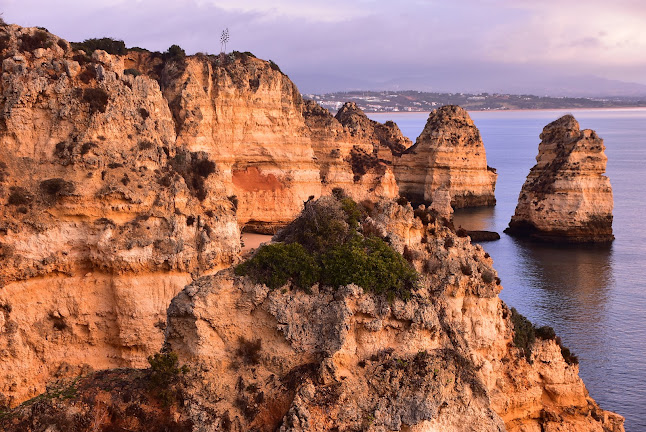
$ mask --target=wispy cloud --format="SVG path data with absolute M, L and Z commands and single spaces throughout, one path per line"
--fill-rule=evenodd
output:
M 433 71 L 454 69 L 455 87 L 465 84 L 465 69 L 500 75 L 511 81 L 522 67 L 545 74 L 594 74 L 610 78 L 646 82 L 646 33 L 642 30 L 646 17 L 646 3 L 641 0 L 589 0 L 584 3 L 574 0 L 405 0 L 395 2 L 384 0 L 329 0 L 325 1 L 297 0 L 95 0 L 91 2 L 76 0 L 47 1 L 43 0 L 3 0 L 4 19 L 24 25 L 41 25 L 70 40 L 81 40 L 89 37 L 110 36 L 124 39 L 127 44 L 163 50 L 175 42 L 189 51 L 219 52 L 219 32 L 227 26 L 231 33 L 230 49 L 253 52 L 259 56 L 277 61 L 286 72 L 302 77 L 326 74 L 364 82 L 385 81 L 403 76 L 426 75 L 433 79 Z

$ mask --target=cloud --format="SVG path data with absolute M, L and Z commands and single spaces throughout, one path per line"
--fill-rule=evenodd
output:
M 542 74 L 562 74 L 593 73 L 609 78 L 646 81 L 646 33 L 641 30 L 646 18 L 646 4 L 640 0 L 588 1 L 583 4 L 573 0 L 457 0 L 450 2 L 435 0 L 401 0 L 397 2 L 382 0 L 329 0 L 321 3 L 308 0 L 138 0 L 52 1 L 36 0 L 3 0 L 4 19 L 24 25 L 43 26 L 69 40 L 80 40 L 91 37 L 109 36 L 124 39 L 129 46 L 140 46 L 162 51 L 172 44 L 179 44 L 189 52 L 220 52 L 219 34 L 227 26 L 232 34 L 228 50 L 250 51 L 262 58 L 274 59 L 286 73 L 300 77 L 333 76 L 348 82 L 383 82 L 406 76 L 441 76 L 454 77 L 455 87 L 462 85 L 469 79 L 464 70 L 483 71 L 511 81 L 519 70 L 540 70 Z M 453 69 L 453 74 L 444 72 Z

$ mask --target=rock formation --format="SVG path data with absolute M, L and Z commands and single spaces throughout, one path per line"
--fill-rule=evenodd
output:
M 191 370 L 172 390 L 180 400 L 163 410 L 141 382 L 142 373 L 131 372 L 132 384 L 114 372 L 92 379 L 102 397 L 94 399 L 88 391 L 88 378 L 71 385 L 80 392 L 69 400 L 55 395 L 74 393 L 68 388 L 50 391 L 50 396 L 16 410 L 0 420 L 3 430 L 41 430 L 62 425 L 96 425 L 111 428 L 129 419 L 129 430 L 145 430 L 136 426 L 145 417 L 149 424 L 159 424 L 161 417 L 176 430 L 209 431 L 223 430 L 242 431 L 406 430 L 411 431 L 623 431 L 623 418 L 600 408 L 588 395 L 575 362 L 564 356 L 553 335 L 538 339 L 530 348 L 515 344 L 515 326 L 511 310 L 496 295 L 501 289 L 490 259 L 482 248 L 457 235 L 433 212 L 413 212 L 413 208 L 381 201 L 362 223 L 371 223 L 373 231 L 388 233 L 392 246 L 407 255 L 423 277 L 411 300 L 389 300 L 352 285 L 334 289 L 315 286 L 309 294 L 290 285 L 272 291 L 228 270 L 196 280 L 174 299 L 168 311 L 166 343 Z M 103 411 L 124 414 L 101 417 Z
M 385 197 L 397 197 L 399 192 L 392 170 L 393 156 L 401 153 L 411 143 L 393 122 L 382 124 L 369 119 L 354 103 L 347 103 L 338 112 L 334 118 L 328 110 L 321 107 L 313 101 L 306 101 L 303 114 L 311 134 L 313 148 L 320 167 L 320 177 L 324 193 L 330 193 L 333 188 L 339 187 L 358 200 L 376 196 Z
M 440 132 L 432 132 L 434 119 L 411 150 L 397 156 L 408 144 L 394 124 L 372 122 L 353 105 L 346 105 L 335 118 L 315 105 L 303 102 L 295 86 L 276 66 L 245 54 L 191 57 L 133 51 L 124 56 L 74 50 L 69 43 L 41 29 L 0 25 L 0 113 L 0 225 L 0 430 L 151 430 L 318 430 L 340 429 L 399 430 L 622 430 L 622 418 L 599 409 L 554 340 L 539 339 L 533 347 L 515 348 L 509 310 L 497 297 L 500 287 L 485 251 L 450 230 L 450 207 L 492 202 L 495 175 L 487 170 L 477 132 L 463 133 L 471 120 L 456 107 L 435 112 Z M 311 197 L 340 186 L 359 199 L 398 195 L 391 164 L 401 171 L 405 185 L 423 184 L 419 197 L 434 200 L 428 211 L 387 201 L 375 204 L 360 226 L 386 239 L 422 273 L 421 285 L 411 300 L 388 300 L 352 285 L 337 290 L 316 286 L 310 294 L 287 287 L 272 291 L 226 269 L 238 261 L 240 226 L 271 231 L 293 219 Z M 146 366 L 146 357 L 159 350 L 164 342 L 191 370 L 180 380 L 178 367 L 164 362 L 152 370 L 90 371 L 104 369 Z M 403 162 L 408 160 L 426 173 L 421 181 Z M 4 410 L 42 392 L 47 392 L 5 415 Z M 460 146 L 461 157 L 451 159 L 449 142 Z M 468 158 L 484 163 L 477 170 Z M 425 143 L 441 144 L 433 151 Z
M 96 50 L 91 58 L 72 51 L 67 42 L 41 30 L 7 26 L 0 29 L 2 60 L 0 142 L 4 150 L 0 156 L 0 392 L 4 403 L 12 404 L 43 391 L 45 383 L 54 376 L 76 375 L 84 369 L 147 365 L 145 357 L 162 346 L 167 304 L 192 278 L 230 266 L 239 250 L 239 231 L 233 207 L 224 190 L 213 182 L 220 168 L 204 153 L 178 146 L 172 114 L 156 80 L 124 73 L 123 59 Z
M 462 107 L 447 105 L 435 110 L 431 113 L 424 129 L 414 145 L 406 150 L 394 163 L 394 172 L 401 194 L 408 197 L 413 202 L 431 202 L 434 191 L 445 190 L 450 193 L 452 208 L 458 208 L 495 205 L 494 191 L 497 175 L 494 169 L 487 166 L 485 150 L 480 134 L 467 112 Z
M 508 228 L 504 231 L 511 235 L 546 241 L 575 243 L 588 242 L 611 242 L 614 238 L 612 231 L 613 194 L 609 179 L 603 175 L 606 168 L 607 158 L 604 152 L 603 140 L 593 131 L 588 129 L 581 131 L 578 123 L 572 115 L 566 115 L 544 127 L 541 136 L 536 165 L 532 168 L 520 192 L 517 206 Z
M 304 201 L 340 186 L 359 199 L 378 196 L 397 197 L 398 191 L 390 166 L 380 162 L 358 175 L 352 171 L 354 151 L 373 160 L 380 142 L 404 141 L 395 126 L 380 126 L 372 121 L 371 130 L 356 138 L 334 118 L 340 137 L 327 136 L 306 120 L 304 103 L 294 84 L 272 64 L 247 55 L 175 57 L 135 50 L 122 57 L 97 50 L 89 55 L 43 29 L 0 26 L 1 93 L 0 143 L 5 150 L 0 156 L 0 289 L 0 392 L 10 405 L 42 391 L 48 378 L 71 375 L 87 369 L 146 365 L 145 357 L 161 347 L 167 307 L 171 299 L 193 278 L 225 268 L 238 258 L 240 227 L 270 232 L 292 220 L 301 211 Z M 325 153 L 328 145 L 345 152 L 329 173 L 316 156 Z

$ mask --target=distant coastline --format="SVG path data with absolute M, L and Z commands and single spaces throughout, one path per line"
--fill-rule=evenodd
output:
M 467 111 L 472 112 L 495 113 L 506 113 L 534 111 L 543 111 L 547 112 L 552 111 L 563 111 L 567 110 L 578 111 L 642 111 L 646 110 L 646 106 L 626 106 L 624 107 L 596 107 L 584 108 L 580 107 L 540 108 L 512 109 L 489 110 L 487 109 L 467 109 Z M 427 114 L 433 110 L 425 110 L 423 111 L 366 111 L 370 114 L 392 114 L 396 115 Z
M 355 102 L 365 113 L 400 112 L 406 113 L 423 112 L 429 112 L 443 105 L 459 105 L 470 111 L 524 111 L 528 110 L 581 109 L 615 109 L 646 108 L 646 96 L 632 97 L 621 96 L 613 97 L 560 97 L 490 93 L 435 93 L 415 91 L 354 91 L 319 94 L 303 94 L 304 98 L 313 100 L 323 107 L 333 112 L 337 111 L 345 102 Z

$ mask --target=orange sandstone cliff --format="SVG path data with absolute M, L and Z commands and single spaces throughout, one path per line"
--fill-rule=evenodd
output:
M 510 309 L 497 297 L 501 288 L 491 261 L 480 246 L 471 244 L 467 237 L 458 237 L 441 216 L 391 202 L 378 202 L 362 222 L 364 231 L 388 233 L 390 244 L 409 258 L 422 277 L 410 300 L 389 300 L 352 284 L 335 290 L 316 285 L 309 294 L 289 284 L 273 291 L 229 270 L 197 279 L 174 298 L 168 310 L 166 345 L 191 370 L 171 381 L 170 394 L 145 384 L 146 372 L 137 371 L 91 375 L 50 391 L 45 397 L 18 408 L 0 420 L 5 430 L 37 430 L 66 424 L 80 429 L 120 427 L 145 431 L 146 423 L 157 424 L 164 419 L 169 430 L 204 431 L 319 431 L 342 430 L 391 431 L 623 431 L 623 418 L 600 408 L 588 395 L 575 362 L 563 356 L 561 348 L 551 336 L 538 340 L 530 347 L 518 347 L 513 341 L 516 330 Z M 92 385 L 101 399 L 93 398 Z
M 495 205 L 494 191 L 497 175 L 494 169 L 487 165 L 485 150 L 480 134 L 467 112 L 462 107 L 446 105 L 431 112 L 422 134 L 418 137 L 416 143 L 395 160 L 395 174 L 401 193 L 413 202 L 432 202 L 439 191 L 449 192 L 452 207 L 457 208 Z

